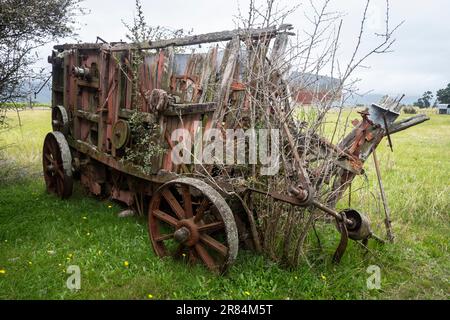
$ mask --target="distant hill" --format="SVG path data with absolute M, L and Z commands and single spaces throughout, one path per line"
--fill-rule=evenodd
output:
M 46 85 L 37 96 L 34 100 L 39 103 L 49 104 L 51 103 L 52 95 L 50 87 L 47 85 Z
M 372 93 L 362 96 L 354 96 L 347 100 L 346 105 L 355 105 L 359 104 L 364 105 L 369 105 L 373 103 L 377 103 L 385 94 L 378 94 Z M 35 100 L 40 103 L 44 103 L 49 104 L 51 103 L 51 91 L 49 86 L 47 84 L 41 91 L 37 96 Z M 402 99 L 402 103 L 412 105 L 420 96 L 407 96 Z M 396 96 L 391 96 L 394 97 Z
M 358 105 L 356 104 L 364 105 L 368 105 L 370 104 L 379 102 L 381 99 L 385 94 L 378 94 L 372 93 L 362 96 L 354 96 L 347 100 L 347 105 Z M 406 95 L 401 101 L 402 104 L 411 105 L 415 102 L 417 101 L 417 99 L 421 96 L 412 96 Z M 389 95 L 393 98 L 397 97 L 394 95 Z

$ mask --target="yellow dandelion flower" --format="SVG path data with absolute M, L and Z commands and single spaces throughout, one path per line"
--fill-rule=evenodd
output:
M 29 263 L 27 264 L 32 265 L 32 262 L 30 261 L 27 262 Z
M 152 294 L 148 294 L 147 298 L 148 297 L 150 299 L 154 298 L 153 297 L 153 295 Z
M 123 263 L 125 267 L 128 267 L 129 266 L 129 262 L 128 261 L 124 261 L 124 263 Z
M 0 269 L 0 274 L 6 274 L 6 270 L 4 269 Z
M 244 291 L 244 295 L 249 296 L 250 296 L 250 292 L 246 291 Z
M 74 255 L 70 253 L 68 256 L 70 258 L 74 257 L 72 256 Z
M 322 274 L 321 275 L 322 280 L 326 281 L 326 276 Z
M 108 205 L 108 208 L 112 208 L 112 205 Z

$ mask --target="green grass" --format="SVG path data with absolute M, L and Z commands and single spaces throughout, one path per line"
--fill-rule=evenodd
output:
M 315 263 L 313 268 L 303 265 L 294 270 L 284 269 L 263 256 L 240 250 L 237 261 L 226 277 L 217 277 L 201 267 L 190 267 L 170 259 L 158 259 L 151 249 L 144 220 L 137 218 L 116 218 L 120 208 L 117 204 L 87 196 L 77 184 L 73 196 L 66 202 L 46 193 L 40 171 L 40 155 L 44 136 L 50 129 L 50 111 L 35 111 L 21 112 L 22 126 L 0 134 L 0 145 L 15 143 L 6 153 L 6 157 L 28 168 L 26 175 L 11 182 L 0 184 L 0 271 L 0 299 L 89 299 L 102 298 L 148 299 L 150 293 L 153 299 L 397 299 L 448 299 L 450 295 L 449 233 L 450 191 L 450 116 L 431 115 L 431 121 L 393 136 L 394 153 L 389 152 L 384 141 L 378 150 L 386 190 L 393 217 L 396 240 L 394 244 L 380 245 L 372 241 L 367 255 L 352 241 L 340 265 L 332 265 L 330 258 L 338 239 L 336 231 L 324 239 L 324 258 Z M 367 268 L 371 263 L 381 267 L 381 290 L 370 291 L 366 288 Z M 66 288 L 68 265 L 79 265 L 81 270 L 81 290 L 73 292 Z M 380 222 L 383 213 L 379 210 L 371 214 L 377 232 L 381 233 Z M 376 190 L 372 161 L 368 161 L 367 170 L 372 189 Z M 17 120 L 10 114 L 13 127 Z

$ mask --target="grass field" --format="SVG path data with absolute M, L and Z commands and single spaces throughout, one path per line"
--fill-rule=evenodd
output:
M 121 209 L 117 204 L 87 196 L 77 185 L 73 196 L 66 202 L 46 193 L 40 171 L 42 142 L 45 135 L 50 129 L 50 112 L 43 110 L 21 112 L 22 127 L 15 126 L 18 120 L 10 113 L 12 130 L 0 133 L 0 145 L 12 144 L 3 155 L 9 162 L 2 162 L 0 182 L 0 299 L 7 299 L 223 299 L 450 299 L 450 223 L 450 116 L 432 114 L 430 121 L 393 136 L 394 153 L 390 152 L 383 141 L 378 151 L 386 190 L 391 208 L 396 242 L 392 244 L 380 245 L 370 241 L 370 251 L 366 256 L 358 245 L 351 243 L 340 265 L 331 264 L 331 254 L 338 241 L 338 235 L 325 241 L 325 259 L 311 268 L 304 264 L 294 270 L 286 270 L 262 256 L 240 250 L 236 264 L 225 277 L 217 277 L 201 267 L 190 267 L 169 259 L 160 259 L 152 252 L 148 238 L 145 221 L 138 218 L 118 218 L 117 214 Z M 81 290 L 73 292 L 66 288 L 66 268 L 70 265 L 79 265 L 81 270 Z M 368 290 L 366 286 L 368 265 L 378 265 L 381 269 L 381 290 Z M 375 182 L 373 164 L 369 160 L 367 168 L 370 181 Z

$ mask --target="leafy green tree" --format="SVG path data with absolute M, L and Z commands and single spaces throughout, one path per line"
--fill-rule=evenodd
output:
M 449 83 L 446 88 L 441 89 L 437 91 L 436 96 L 439 103 L 448 104 L 450 104 L 450 83 Z
M 414 106 L 416 106 L 420 108 L 429 108 L 431 105 L 431 101 L 433 98 L 433 94 L 431 91 L 427 91 L 423 93 L 422 97 L 418 99 L 418 101 L 414 103 Z
M 29 88 L 24 84 L 37 83 L 45 77 L 41 72 L 33 69 L 33 64 L 40 58 L 35 55 L 36 49 L 48 43 L 67 36 L 73 35 L 77 16 L 85 12 L 80 6 L 81 0 L 0 0 L 0 107 L 8 102 L 14 103 L 23 99 L 32 92 L 34 88 Z

